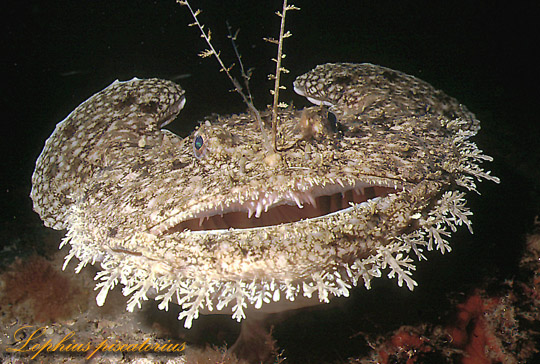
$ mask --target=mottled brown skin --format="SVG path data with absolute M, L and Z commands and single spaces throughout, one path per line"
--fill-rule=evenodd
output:
M 269 158 L 257 124 L 248 113 L 204 121 L 193 134 L 183 139 L 159 127 L 176 115 L 183 104 L 183 92 L 176 84 L 161 80 L 136 80 L 114 84 L 82 104 L 54 132 L 37 162 L 33 180 L 34 207 L 48 226 L 68 229 L 68 240 L 72 247 L 68 258 L 78 257 L 82 266 L 101 260 L 98 304 L 102 304 L 108 291 L 120 280 L 127 294 L 133 293 L 128 310 L 139 304 L 150 288 L 156 288 L 162 309 L 177 295 L 188 327 L 202 308 L 222 310 L 230 303 L 236 319 L 245 318 L 244 308 L 307 296 L 317 292 L 319 301 L 327 302 L 330 295 L 348 295 L 349 288 L 362 280 L 366 286 L 385 269 L 411 289 L 417 284 L 410 276 L 414 267 L 408 253 L 423 257 L 423 250 L 449 250 L 446 226 L 453 230 L 460 224 L 470 225 L 463 195 L 457 188 L 475 189 L 473 177 L 497 180 L 477 166 L 485 157 L 473 143 L 465 141 L 478 130 L 478 121 L 461 104 L 417 78 L 370 64 L 332 64 L 319 67 L 295 80 L 295 90 L 317 103 L 327 104 L 328 108 L 287 109 L 279 112 L 278 157 Z M 73 161 L 75 167 L 57 160 Z
M 183 89 L 172 82 L 155 79 L 143 80 L 134 79 L 126 82 L 117 81 L 101 92 L 94 95 L 78 107 L 60 123 L 46 143 L 44 149 L 36 163 L 36 169 L 32 177 L 32 189 L 31 196 L 34 203 L 34 208 L 47 226 L 57 229 L 66 229 L 67 211 L 73 202 L 71 195 L 79 189 L 84 189 L 88 180 L 107 167 L 106 162 L 108 150 L 116 145 L 130 146 L 135 145 L 141 140 L 148 138 L 147 144 L 158 143 L 159 139 L 151 142 L 151 138 L 160 138 L 160 128 L 172 120 L 178 113 L 185 102 Z
M 297 78 L 294 83 L 294 88 L 297 93 L 310 99 L 313 103 L 327 105 L 333 111 L 343 118 L 349 115 L 362 115 L 362 120 L 370 120 L 374 123 L 379 123 L 386 119 L 390 120 L 413 116 L 427 116 L 434 119 L 443 118 L 451 120 L 461 118 L 467 122 L 460 127 L 465 128 L 479 129 L 479 121 L 462 105 L 455 99 L 418 78 L 387 68 L 367 63 L 362 64 L 344 63 L 329 63 L 318 66 L 313 70 Z

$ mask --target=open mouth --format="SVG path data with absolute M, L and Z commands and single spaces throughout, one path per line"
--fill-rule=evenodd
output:
M 289 192 L 287 196 L 278 200 L 274 200 L 271 195 L 262 197 L 257 200 L 217 207 L 207 211 L 202 211 L 192 218 L 182 221 L 167 229 L 166 233 L 180 232 L 185 230 L 196 231 L 207 231 L 229 229 L 246 229 L 267 227 L 309 219 L 319 218 L 346 210 L 355 204 L 359 204 L 378 197 L 384 197 L 390 194 L 400 192 L 401 187 L 395 186 L 376 186 L 361 182 L 357 182 L 354 186 L 343 186 L 338 184 L 321 186 L 316 186 L 310 190 L 301 192 L 293 191 Z

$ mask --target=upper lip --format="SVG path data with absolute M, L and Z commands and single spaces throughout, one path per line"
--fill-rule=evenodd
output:
M 181 95 L 181 97 L 168 109 L 166 114 L 164 115 L 160 124 L 160 128 L 161 128 L 167 125 L 173 121 L 177 116 L 180 112 L 184 106 L 186 101 L 185 95 Z
M 293 86 L 293 90 L 299 95 L 304 97 L 310 101 L 313 104 L 317 105 L 334 106 L 334 104 L 322 98 L 319 99 L 314 97 L 314 95 L 310 95 L 308 94 L 303 86 L 299 85 L 295 83 Z

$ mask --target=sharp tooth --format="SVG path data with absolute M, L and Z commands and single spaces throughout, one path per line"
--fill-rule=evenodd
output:
M 308 193 L 307 192 L 306 197 L 310 204 L 311 204 L 315 207 L 317 207 L 316 199 L 310 194 L 312 193 Z
M 204 221 L 205 217 L 203 216 L 204 217 L 200 217 L 199 220 L 199 227 L 202 226 L 202 225 Z
M 255 217 L 258 218 L 260 217 L 263 209 L 263 207 L 262 203 L 259 202 L 257 205 L 257 207 Z
M 254 213 L 254 209 L 252 207 L 248 207 L 248 218 L 251 218 L 252 217 Z
M 337 180 L 337 183 L 343 187 L 344 188 L 345 187 L 343 181 L 339 180 Z
M 292 196 L 296 203 L 299 208 L 303 208 L 303 206 L 301 202 L 296 194 L 293 194 Z

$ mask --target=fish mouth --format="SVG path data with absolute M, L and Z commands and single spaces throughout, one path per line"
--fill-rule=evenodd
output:
M 299 85 L 294 84 L 293 86 L 293 90 L 299 95 L 304 97 L 313 104 L 315 105 L 319 105 L 330 106 L 328 107 L 334 106 L 334 103 L 328 101 L 323 99 L 318 99 L 314 97 L 309 95 L 305 88 Z
M 275 193 L 258 193 L 257 199 L 251 199 L 226 203 L 219 203 L 213 207 L 200 211 L 181 221 L 174 223 L 169 222 L 169 227 L 158 229 L 167 234 L 188 230 L 194 232 L 219 232 L 232 229 L 251 229 L 271 227 L 306 220 L 319 219 L 350 210 L 353 206 L 392 194 L 401 192 L 404 187 L 399 183 L 384 181 L 379 184 L 357 181 L 351 184 L 337 183 L 314 186 L 306 191 L 289 191 L 279 196 Z

